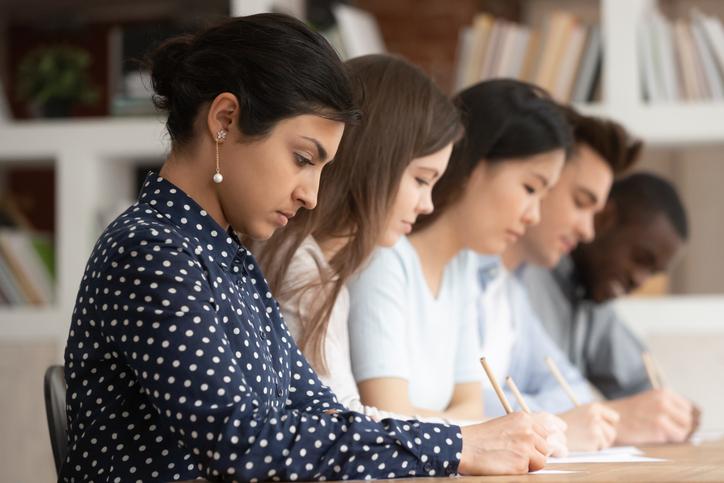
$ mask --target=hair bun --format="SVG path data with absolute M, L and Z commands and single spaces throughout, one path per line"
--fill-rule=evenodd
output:
M 174 92 L 173 86 L 175 78 L 177 79 L 183 63 L 191 49 L 194 38 L 192 35 L 182 35 L 168 40 L 160 44 L 149 56 L 147 62 L 150 67 L 152 86 L 155 93 L 153 101 L 157 108 L 167 110 L 171 104 Z

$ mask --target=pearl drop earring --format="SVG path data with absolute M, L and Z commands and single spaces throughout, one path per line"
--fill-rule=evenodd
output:
M 216 171 L 214 175 L 213 174 L 213 179 L 214 183 L 219 184 L 223 181 L 223 176 L 220 172 L 219 163 L 219 144 L 224 142 L 226 138 L 227 134 L 226 130 L 221 129 L 217 133 L 215 143 L 216 165 Z

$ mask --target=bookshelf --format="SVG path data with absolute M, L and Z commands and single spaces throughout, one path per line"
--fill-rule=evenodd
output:
M 55 170 L 56 196 L 54 209 L 56 225 L 55 242 L 57 283 L 55 303 L 48 307 L 0 307 L 0 360 L 9 378 L 5 398 L 0 400 L 9 416 L 0 420 L 8 433 L 25 435 L 3 448 L 1 460 L 7 481 L 50 480 L 55 477 L 48 446 L 40 382 L 44 368 L 50 363 L 61 362 L 75 297 L 89 253 L 102 228 L 101 220 L 134 194 L 136 166 L 149 160 L 162 160 L 169 147 L 162 120 L 155 117 L 98 117 L 57 120 L 0 121 L 0 172 L 9 165 L 51 163 Z M 690 186 L 697 187 L 695 174 L 686 171 L 691 163 L 715 163 L 724 140 L 724 104 L 711 102 L 647 105 L 641 98 L 635 33 L 637 23 L 652 0 L 456 0 L 452 2 L 439 1 L 451 17 L 463 15 L 451 7 L 471 7 L 471 15 L 481 2 L 506 6 L 519 2 L 528 13 L 524 20 L 531 23 L 553 9 L 568 9 L 590 21 L 598 21 L 605 33 L 602 102 L 578 106 L 586 113 L 611 117 L 622 122 L 656 149 L 654 162 L 660 162 L 659 150 L 673 171 L 683 170 Z M 674 335 L 690 330 L 708 337 L 712 332 L 724 336 L 724 295 L 704 296 L 669 296 L 654 302 L 646 298 L 617 301 L 621 313 L 646 337 L 657 332 Z M 76 15 L 102 10 L 107 19 L 138 11 L 139 17 L 186 10 L 171 0 L 92 2 L 88 0 L 69 0 L 61 3 Z M 273 2 L 286 11 L 302 13 L 305 0 L 213 0 L 211 4 L 225 3 L 232 15 L 250 14 L 270 9 Z M 0 34 L 6 31 L 7 10 L 24 7 L 28 21 L 42 17 L 55 2 L 44 0 L 29 2 L 14 0 L 0 5 Z M 407 13 L 424 8 L 419 6 L 431 0 L 358 0 L 360 7 L 376 4 L 382 8 L 392 8 L 398 3 L 407 3 Z M 720 203 L 692 213 L 696 229 L 706 230 L 717 218 Z M 716 8 L 720 18 L 724 18 L 724 6 L 720 0 L 675 0 L 672 5 L 685 11 L 687 5 L 704 3 L 703 8 Z M 428 64 L 420 63 L 436 75 L 451 71 L 450 65 L 433 58 Z M 427 43 L 417 42 L 431 31 L 413 29 L 412 49 L 424 50 Z M 0 66 L 7 58 L 6 47 L 0 41 Z M 199 9 L 200 3 L 188 0 L 183 3 L 189 10 Z M 701 250 L 719 251 L 721 242 L 703 246 Z M 454 52 L 436 51 L 429 55 L 454 56 Z M 710 150 L 701 153 L 702 145 Z M 709 265 L 722 258 L 718 255 Z
M 0 164 L 8 162 L 33 162 L 37 159 L 53 159 L 57 168 L 56 237 L 57 279 L 56 302 L 51 308 L 13 307 L 0 309 L 0 340 L 8 338 L 55 337 L 61 345 L 65 338 L 77 289 L 87 257 L 100 230 L 99 213 L 109 211 L 118 200 L 127 199 L 133 188 L 133 170 L 140 160 L 162 159 L 169 146 L 162 119 L 151 117 L 110 117 L 61 120 L 17 121 L 0 125 Z M 724 103 L 704 102 L 648 105 L 641 97 L 637 50 L 632 48 L 636 41 L 636 29 L 641 17 L 651 5 L 651 0 L 586 0 L 583 8 L 597 16 L 604 34 L 603 98 L 600 102 L 578 106 L 586 113 L 610 117 L 622 122 L 651 146 L 675 150 L 684 155 L 694 145 L 724 145 Z M 572 5 L 568 0 L 524 0 L 532 5 L 529 10 L 535 17 L 541 12 Z M 269 7 L 269 2 L 252 2 L 232 0 L 229 7 L 232 14 L 249 14 Z M 724 297 L 713 297 L 703 310 L 681 298 L 680 302 L 696 312 L 717 307 L 718 313 L 724 313 Z M 283 2 L 289 8 L 300 11 L 299 1 Z
M 49 307 L 7 306 L 0 308 L 0 339 L 37 337 L 56 338 L 61 342 L 65 338 L 76 293 L 88 255 L 99 232 L 99 211 L 109 211 L 111 199 L 126 199 L 128 190 L 132 189 L 131 172 L 136 160 L 154 158 L 161 159 L 168 148 L 162 120 L 155 118 L 122 119 L 109 118 L 65 121 L 22 121 L 0 127 L 0 166 L 4 163 L 37 163 L 39 159 L 53 158 L 56 172 L 56 265 L 57 274 L 55 303 Z

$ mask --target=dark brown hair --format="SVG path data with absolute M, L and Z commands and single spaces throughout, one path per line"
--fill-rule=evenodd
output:
M 424 72 L 401 58 L 383 55 L 370 55 L 349 60 L 347 64 L 363 117 L 361 123 L 346 128 L 334 161 L 322 172 L 317 209 L 310 211 L 301 211 L 284 229 L 279 231 L 261 247 L 259 261 L 267 276 L 272 292 L 281 300 L 293 295 L 282 293 L 287 269 L 300 244 L 310 235 L 320 244 L 334 238 L 348 238 L 348 242 L 329 260 L 330 270 L 312 285 L 297 290 L 324 287 L 324 298 L 317 300 L 309 318 L 300 322 L 302 329 L 298 344 L 319 372 L 326 372 L 324 345 L 330 314 L 341 289 L 353 273 L 358 270 L 374 249 L 384 229 L 390 208 L 394 201 L 404 171 L 413 159 L 435 153 L 461 137 L 462 129 L 458 111 L 453 104 Z
M 263 137 L 281 120 L 301 114 L 314 114 L 347 123 L 358 119 L 359 113 L 353 103 L 351 85 L 342 62 L 327 41 L 298 20 L 286 15 L 268 13 L 224 20 L 219 24 L 196 33 L 175 37 L 166 41 L 153 51 L 145 61 L 151 72 L 155 106 L 168 112 L 166 126 L 175 148 L 192 140 L 194 124 L 200 107 L 225 91 L 235 95 L 240 105 L 239 130 L 248 139 Z
M 432 197 L 435 211 L 429 215 L 421 216 L 414 227 L 414 231 L 425 229 L 462 196 L 471 173 L 481 163 L 502 163 L 512 159 L 520 159 L 560 149 L 569 154 L 573 144 L 571 129 L 561 109 L 542 88 L 521 81 L 510 79 L 497 79 L 481 82 L 462 91 L 454 99 L 461 112 L 465 127 L 465 137 L 454 146 L 447 170 L 434 187 Z
M 574 138 L 576 144 L 585 144 L 589 146 L 606 161 L 616 177 L 627 170 L 638 160 L 643 146 L 641 141 L 632 137 L 622 125 L 612 120 L 583 115 L 570 106 L 561 106 L 572 129 Z

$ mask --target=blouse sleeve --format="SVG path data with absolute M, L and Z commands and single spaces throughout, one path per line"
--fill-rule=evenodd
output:
M 332 393 L 322 386 L 294 344 L 290 354 L 283 354 L 281 349 L 273 356 L 290 361 L 293 381 L 289 389 L 289 405 L 274 405 L 271 392 L 274 384 L 270 381 L 258 392 L 261 375 L 249 370 L 243 359 L 257 354 L 249 335 L 241 331 L 238 336 L 248 349 L 243 355 L 236 352 L 219 317 L 210 285 L 214 284 L 195 257 L 168 240 L 146 238 L 144 243 L 113 256 L 96 293 L 88 293 L 100 316 L 92 325 L 98 324 L 104 337 L 114 348 L 115 355 L 124 359 L 135 377 L 127 384 L 146 395 L 177 440 L 167 444 L 178 444 L 193 453 L 199 466 L 209 479 L 254 481 L 272 479 L 355 479 L 456 473 L 462 445 L 459 427 L 385 420 L 378 424 L 352 411 L 331 415 L 318 411 L 327 407 L 336 407 Z

